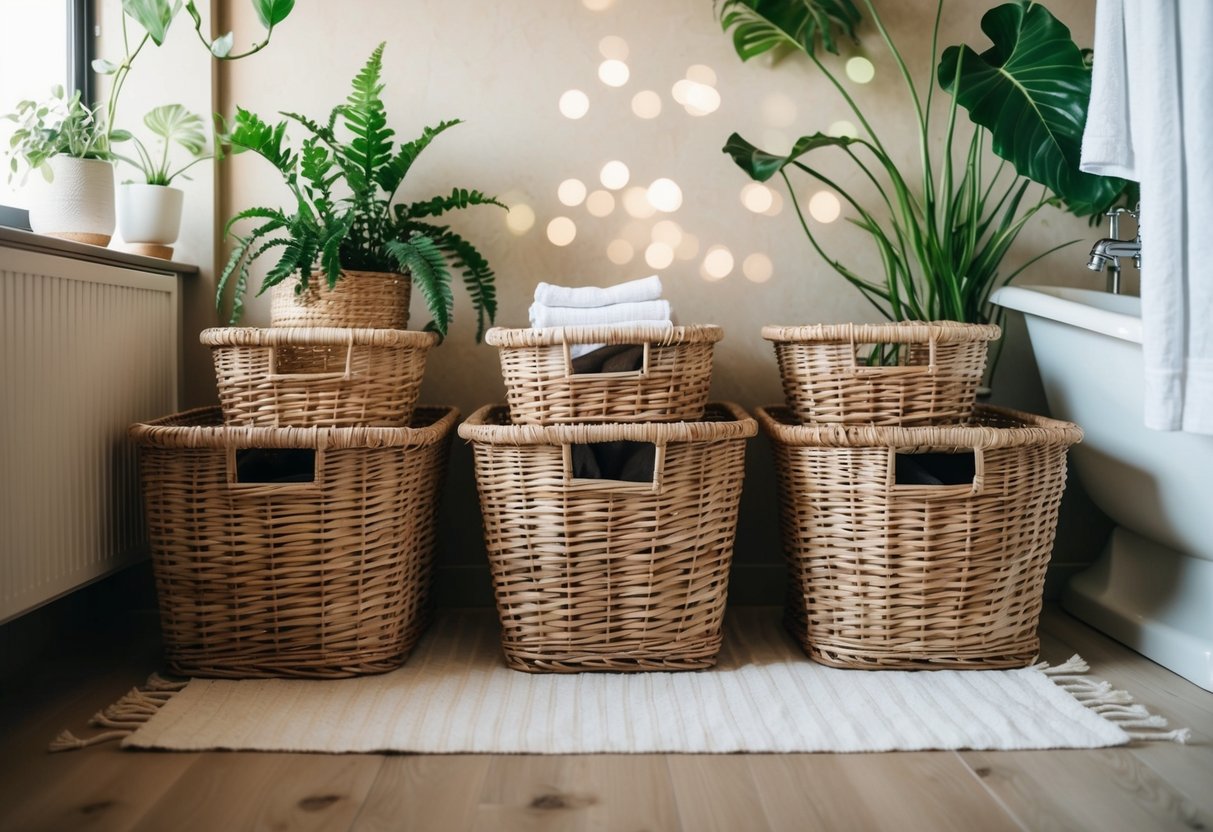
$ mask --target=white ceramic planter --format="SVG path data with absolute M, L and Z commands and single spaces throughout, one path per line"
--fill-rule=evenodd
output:
M 179 189 L 167 186 L 138 183 L 129 183 L 118 186 L 118 228 L 123 241 L 130 244 L 140 244 L 160 246 L 171 246 L 177 239 L 180 228 L 184 193 Z
M 37 233 L 102 246 L 107 246 L 115 228 L 114 181 L 113 167 L 111 162 L 60 155 L 52 158 L 49 163 L 53 171 L 53 181 L 48 183 L 36 171 L 29 179 L 29 208 L 31 229 Z

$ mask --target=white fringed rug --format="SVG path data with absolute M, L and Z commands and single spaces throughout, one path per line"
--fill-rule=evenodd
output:
M 260 681 L 192 680 L 181 691 L 138 691 L 99 716 L 96 724 L 126 733 L 125 747 L 189 751 L 212 749 L 308 752 L 431 752 L 551 753 L 638 752 L 837 752 L 948 749 L 994 750 L 1104 747 L 1124 744 L 1135 738 L 1184 739 L 1185 731 L 1162 732 L 1163 722 L 1108 685 L 1082 676 L 1087 667 L 1076 657 L 1058 668 L 1005 671 L 851 671 L 828 668 L 808 660 L 780 628 L 776 611 L 731 612 L 720 664 L 711 671 L 672 673 L 531 675 L 505 668 L 491 612 L 451 614 L 437 620 L 404 667 L 386 675 L 335 681 L 271 680 Z M 61 749 L 88 744 L 66 733 L 56 742 Z

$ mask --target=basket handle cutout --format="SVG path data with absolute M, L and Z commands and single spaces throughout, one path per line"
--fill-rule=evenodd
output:
M 651 357 L 651 343 L 605 345 L 577 358 L 572 358 L 572 346 L 567 341 L 562 344 L 566 377 L 571 383 L 588 382 L 609 379 L 643 379 L 648 377 Z
M 311 381 L 332 380 L 349 381 L 352 377 L 352 359 L 354 348 L 354 339 L 352 331 L 347 334 L 345 349 L 344 369 L 340 372 L 299 373 L 279 372 L 278 365 L 279 347 L 287 345 L 274 345 L 269 347 L 269 362 L 268 373 L 266 377 L 267 381 Z
M 951 452 L 928 452 L 918 453 L 900 452 L 890 447 L 889 454 L 887 487 L 893 495 L 921 499 L 960 498 L 981 495 L 984 489 L 984 452 L 979 448 L 958 450 Z
M 227 454 L 227 482 L 230 489 L 269 494 L 285 493 L 314 490 L 323 484 L 324 454 L 323 449 L 305 448 L 229 448 Z
M 567 491 L 648 494 L 659 494 L 662 487 L 666 452 L 665 443 L 659 444 L 621 440 L 608 442 L 562 445 L 565 485 Z
M 849 352 L 852 374 L 857 377 L 872 375 L 887 377 L 894 376 L 903 376 L 934 375 L 937 371 L 937 344 L 939 329 L 933 325 L 929 328 L 928 351 L 928 363 L 908 365 L 873 365 L 861 364 L 858 357 L 859 344 L 857 344 L 854 323 L 849 323 L 848 328 Z M 911 345 L 902 343 L 899 348 L 908 349 Z

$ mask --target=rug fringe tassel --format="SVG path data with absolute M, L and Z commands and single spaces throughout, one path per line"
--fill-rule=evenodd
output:
M 1081 675 L 1089 671 L 1089 664 L 1076 654 L 1061 664 L 1052 667 L 1047 661 L 1038 663 L 1030 668 L 1042 673 L 1087 708 L 1123 730 L 1134 741 L 1170 741 L 1183 744 L 1191 739 L 1191 731 L 1187 728 L 1167 730 L 1131 730 L 1136 729 L 1164 729 L 1169 724 L 1163 716 L 1151 714 L 1144 705 L 1134 703 L 1131 694 L 1123 690 L 1115 690 L 1109 682 L 1094 679 Z
M 154 672 L 142 687 L 135 687 L 113 704 L 93 715 L 88 724 L 92 727 L 108 729 L 90 737 L 80 739 L 72 731 L 65 729 L 50 742 L 48 749 L 51 753 L 80 749 L 107 742 L 120 740 L 128 736 L 147 722 L 179 691 L 186 687 L 186 682 L 169 680 Z

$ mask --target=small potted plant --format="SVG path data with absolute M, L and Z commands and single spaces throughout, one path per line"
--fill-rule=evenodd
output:
M 476 247 L 446 226 L 431 221 L 448 211 L 487 204 L 505 208 L 501 202 L 478 191 L 455 188 L 447 195 L 410 203 L 397 203 L 395 196 L 419 154 L 443 131 L 461 122 L 455 120 L 428 127 L 415 140 L 395 145 L 381 96 L 382 43 L 353 80 L 351 93 L 322 123 L 294 113 L 282 113 L 310 134 L 295 151 L 285 144 L 287 121 L 272 126 L 254 114 L 239 108 L 225 138 L 235 152 L 251 151 L 267 160 L 280 174 L 295 200 L 292 208 L 252 207 L 235 214 L 224 229 L 236 242 L 219 281 L 216 303 L 221 310 L 226 284 L 235 276 L 232 323 L 239 319 L 252 263 L 272 251 L 278 256 L 262 281 L 259 294 L 273 288 L 271 316 L 274 326 L 330 326 L 406 329 L 411 283 L 420 290 L 434 319 L 426 327 L 446 335 L 453 305 L 450 266 L 459 269 L 478 314 L 477 341 L 496 314 L 494 273 Z M 245 235 L 232 232 L 241 220 L 256 220 L 256 226 Z
M 179 232 L 184 194 L 179 188 L 171 187 L 173 180 L 183 176 L 190 167 L 212 157 L 204 152 L 206 141 L 202 118 L 178 104 L 167 104 L 155 108 L 144 116 L 144 124 L 160 141 L 150 150 L 137 136 L 130 139 L 135 151 L 135 158 L 114 152 L 116 158 L 137 168 L 142 175 L 142 182 L 124 182 L 118 189 L 118 228 L 124 242 L 141 247 L 143 253 L 169 258 Z M 170 150 L 175 143 L 192 157 L 187 163 L 175 166 L 170 157 Z
M 111 135 L 96 112 L 81 102 L 79 91 L 67 96 L 62 86 L 55 86 L 50 98 L 41 102 L 30 100 L 21 101 L 14 112 L 4 117 L 19 125 L 11 135 L 7 154 L 10 158 L 9 182 L 20 173 L 23 182 L 29 179 L 29 209 L 31 230 L 38 233 L 101 246 L 108 245 L 115 225 L 113 172 L 109 142 Z

